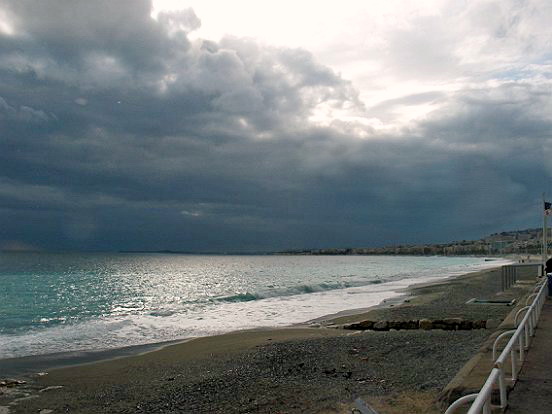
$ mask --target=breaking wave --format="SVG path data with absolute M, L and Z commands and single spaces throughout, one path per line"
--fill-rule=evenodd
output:
M 318 284 L 308 285 L 304 284 L 282 289 L 271 289 L 255 292 L 245 292 L 232 295 L 216 297 L 212 300 L 219 302 L 228 302 L 232 303 L 253 301 L 276 297 L 282 297 L 315 293 L 368 285 L 384 283 L 383 279 L 377 279 L 375 280 L 368 281 L 353 283 L 355 282 L 336 282 L 334 283 L 326 282 Z

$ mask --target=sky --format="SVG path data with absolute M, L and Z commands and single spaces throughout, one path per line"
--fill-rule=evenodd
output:
M 231 252 L 330 247 L 361 247 L 474 239 L 494 232 L 541 226 L 542 192 L 552 195 L 552 2 L 545 0 L 339 1 L 167 0 L 77 1 L 0 1 L 0 248 L 58 250 L 167 250 Z

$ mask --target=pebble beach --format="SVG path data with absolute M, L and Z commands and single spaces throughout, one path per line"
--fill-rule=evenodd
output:
M 500 289 L 500 269 L 492 269 L 448 279 L 437 283 L 410 287 L 404 294 L 402 303 L 383 304 L 364 313 L 322 318 L 313 323 L 278 329 L 243 331 L 192 340 L 140 355 L 54 370 L 45 375 L 27 378 L 27 382 L 0 395 L 0 406 L 12 413 L 48 412 L 95 413 L 327 413 L 350 413 L 353 400 L 359 396 L 386 413 L 402 412 L 406 404 L 410 412 L 441 413 L 435 403 L 438 393 L 471 357 L 491 333 L 493 329 L 448 330 L 440 329 L 387 330 L 383 331 L 342 329 L 353 323 L 368 320 L 396 321 L 429 318 L 461 318 L 473 320 L 502 320 L 512 308 L 505 306 L 466 305 L 466 301 L 474 297 L 493 297 Z M 501 294 L 501 298 L 515 298 L 523 294 L 522 290 L 510 289 Z

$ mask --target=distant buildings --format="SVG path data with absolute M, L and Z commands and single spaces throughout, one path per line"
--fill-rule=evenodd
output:
M 417 245 L 402 245 L 367 248 L 334 248 L 293 250 L 281 252 L 285 254 L 314 255 L 455 255 L 480 255 L 503 254 L 540 254 L 542 243 L 542 229 L 526 229 L 492 234 L 479 240 L 470 240 L 454 241 L 449 243 Z M 550 233 L 547 240 L 552 241 Z

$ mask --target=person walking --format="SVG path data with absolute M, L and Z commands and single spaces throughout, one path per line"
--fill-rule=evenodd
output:
M 547 277 L 548 295 L 548 296 L 552 296 L 552 257 L 546 261 L 545 266 L 545 273 Z

